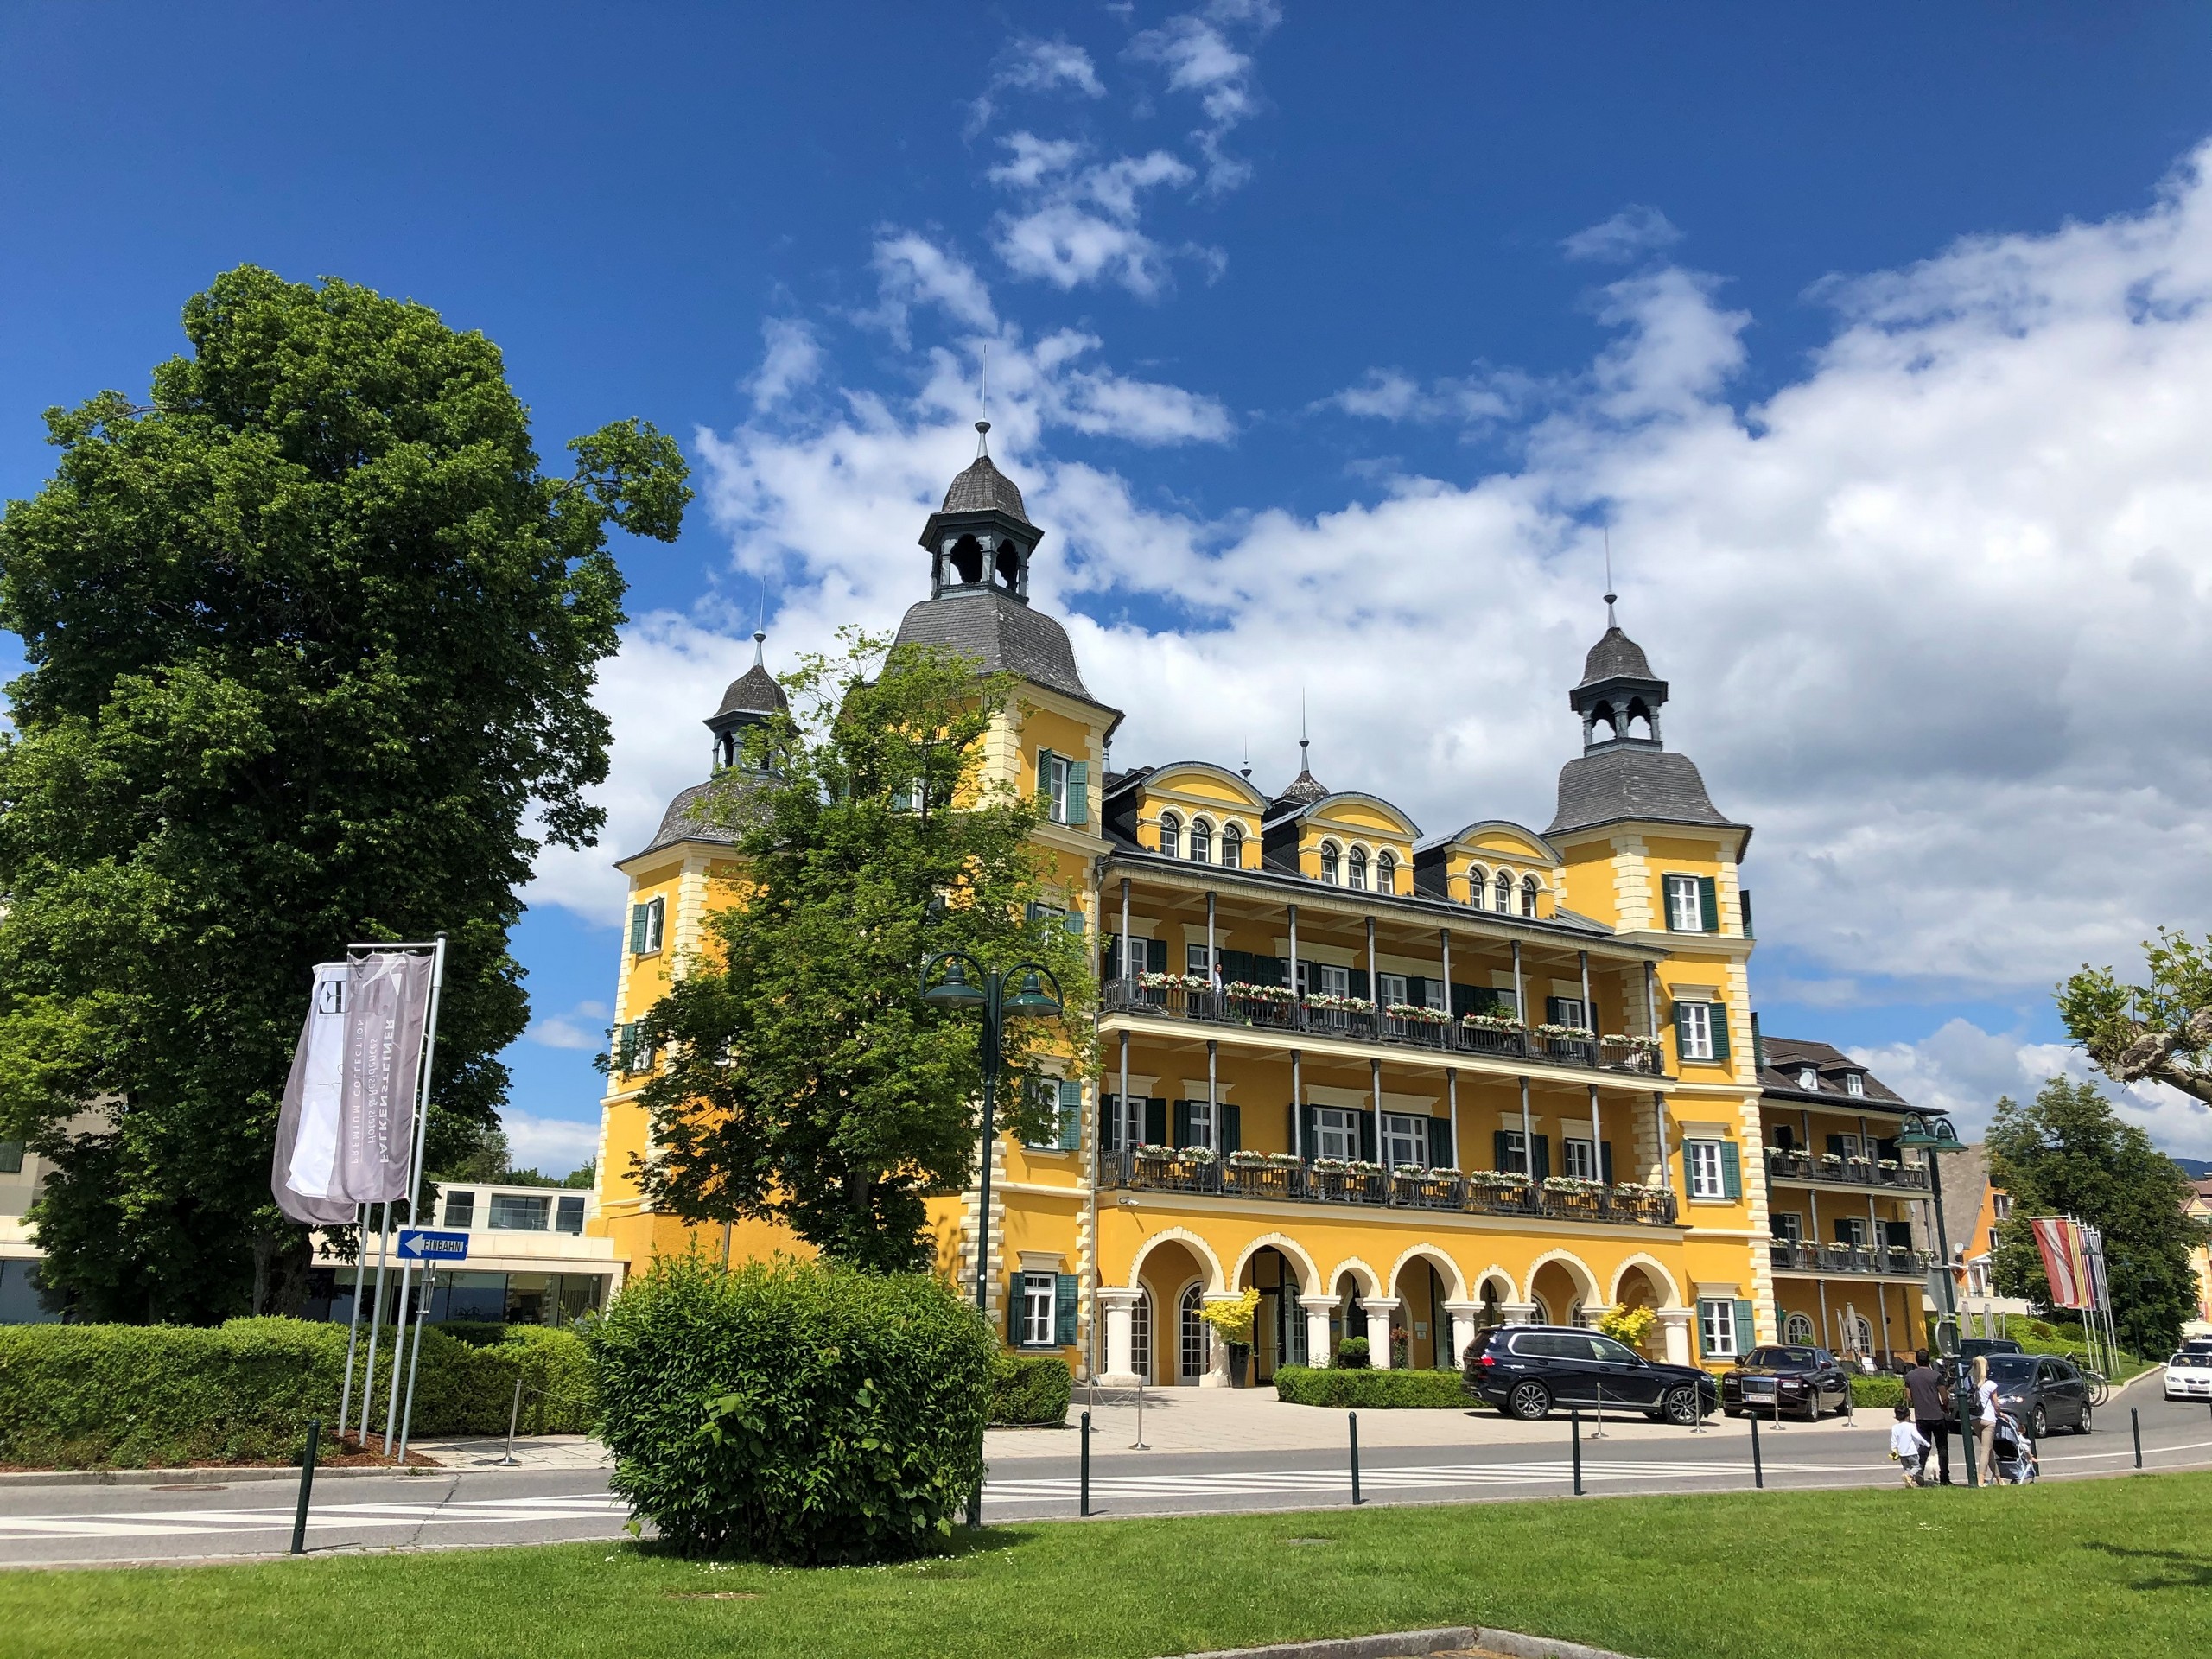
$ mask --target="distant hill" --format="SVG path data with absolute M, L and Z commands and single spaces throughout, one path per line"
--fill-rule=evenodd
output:
M 2171 1159 L 2192 1180 L 2212 1179 L 2212 1160 L 2186 1158 L 2168 1154 Z

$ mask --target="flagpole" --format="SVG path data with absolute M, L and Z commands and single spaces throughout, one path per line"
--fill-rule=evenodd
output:
M 360 1448 L 366 1450 L 372 1413 L 373 1371 L 380 1331 L 386 1262 L 391 1243 L 391 1206 L 389 1201 L 383 1203 L 384 1218 L 379 1237 L 379 1247 L 371 1325 L 371 1336 L 366 1355 L 363 1384 L 364 1408 L 359 1440 Z
M 410 1224 L 421 1225 L 417 1211 L 423 1170 L 448 936 L 442 931 L 437 934 L 433 946 L 432 973 L 413 1149 L 410 1155 L 409 1203 Z M 421 1305 L 416 1322 L 411 1359 L 408 1370 L 404 1404 L 401 1411 L 400 1455 L 404 1461 L 410 1427 L 423 1332 L 434 1281 L 429 1260 L 425 1260 Z M 395 1354 L 394 1400 L 399 1397 L 398 1369 Z
M 357 1269 L 352 1306 L 340 1411 L 337 1421 L 340 1443 L 350 1414 L 350 1398 L 352 1391 L 366 1262 L 366 1226 L 367 1204 L 358 1204 L 356 1221 Z

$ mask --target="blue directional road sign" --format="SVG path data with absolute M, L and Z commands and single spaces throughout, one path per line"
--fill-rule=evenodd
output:
M 397 1255 L 402 1261 L 457 1261 L 466 1259 L 468 1253 L 469 1235 L 463 1231 L 438 1231 L 403 1228 L 398 1236 Z

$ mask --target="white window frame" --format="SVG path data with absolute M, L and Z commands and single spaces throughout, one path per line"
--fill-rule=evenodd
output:
M 1588 1019 L 1585 1005 L 1579 997 L 1554 999 L 1559 1007 L 1559 1023 L 1580 1028 L 1591 1028 L 1592 1022 Z
M 1323 841 L 1319 850 L 1321 878 L 1324 882 L 1332 885 L 1341 885 L 1343 854 L 1338 844 L 1332 841 Z
M 1043 1348 L 1057 1346 L 1055 1325 L 1057 1310 L 1057 1275 L 1049 1272 L 1025 1272 L 1022 1275 L 1022 1306 L 1020 1317 L 1020 1347 Z
M 1771 1236 L 1778 1241 L 1796 1244 L 1803 1243 L 1803 1217 L 1802 1212 L 1777 1211 L 1770 1213 Z
M 1316 1145 L 1307 1150 L 1309 1157 L 1332 1158 L 1350 1160 L 1357 1157 L 1358 1145 L 1357 1114 L 1351 1109 L 1319 1107 L 1313 1109 L 1313 1138 Z
M 1712 1061 L 1714 1058 L 1713 1024 L 1715 1005 L 1700 1001 L 1682 1001 L 1679 1005 L 1683 1015 L 1678 1021 L 1678 1044 L 1682 1061 Z
M 1836 1224 L 1848 1232 L 1848 1236 L 1834 1240 L 1837 1243 L 1860 1249 L 1867 1248 L 1871 1242 L 1872 1225 L 1866 1217 L 1854 1215 L 1835 1217 Z
M 1694 875 L 1669 874 L 1664 877 L 1668 923 L 1670 931 L 1694 932 L 1706 931 L 1699 879 Z
M 1448 1012 L 1447 988 L 1440 979 L 1429 978 L 1423 981 L 1423 1005 L 1433 1010 Z
M 1187 943 L 1185 947 L 1186 964 L 1185 973 L 1189 976 L 1211 980 L 1212 969 L 1217 964 L 1217 952 L 1210 955 L 1209 948 L 1202 943 Z
M 1689 1195 L 1692 1198 L 1718 1199 L 1726 1198 L 1726 1177 L 1720 1141 L 1713 1140 L 1691 1140 L 1685 1142 L 1685 1154 Z
M 1069 758 L 1052 753 L 1048 755 L 1046 770 L 1047 793 L 1046 817 L 1050 822 L 1061 824 L 1068 823 L 1068 807 L 1072 762 Z
M 1711 1358 L 1737 1358 L 1736 1343 L 1735 1304 L 1733 1300 L 1700 1299 L 1698 1306 L 1705 1356 Z
M 1468 873 L 1469 902 L 1471 907 L 1479 911 L 1485 908 L 1489 878 L 1484 868 L 1478 865 L 1471 865 Z
M 1510 871 L 1502 869 L 1497 872 L 1493 883 L 1493 912 L 1499 914 L 1510 914 L 1512 911 L 1513 882 Z
M 1194 1143 L 1218 1152 L 1217 1115 L 1215 1103 L 1202 1099 L 1193 1099 L 1188 1102 L 1189 1123 Z
M 1541 887 L 1533 876 L 1523 878 L 1519 887 L 1521 898 L 1521 913 L 1523 918 L 1535 918 L 1537 914 L 1537 895 Z
M 1813 1346 L 1815 1336 L 1814 1324 L 1809 1316 L 1801 1312 L 1792 1312 L 1785 1317 L 1783 1342 L 1786 1345 L 1799 1346 Z
M 1387 1168 L 1405 1166 L 1422 1167 L 1427 1165 L 1430 1123 L 1427 1117 L 1417 1115 L 1385 1112 L 1382 1118 L 1383 1161 Z
M 1159 819 L 1158 830 L 1159 847 L 1162 856 L 1177 859 L 1181 855 L 1182 836 L 1182 823 L 1179 816 L 1171 811 L 1163 813 Z
M 1211 863 L 1215 842 L 1213 828 L 1210 821 L 1203 817 L 1194 817 L 1190 824 L 1187 843 L 1187 856 L 1190 861 L 1204 863 Z
M 1599 1161 L 1596 1143 L 1586 1137 L 1564 1137 L 1562 1160 L 1565 1174 L 1571 1179 L 1594 1180 L 1601 1179 Z
M 1225 868 L 1242 868 L 1242 851 L 1244 837 L 1241 825 L 1230 821 L 1224 825 L 1218 842 L 1220 864 Z
M 1394 853 L 1387 849 L 1377 853 L 1375 866 L 1376 877 L 1375 890 L 1379 893 L 1395 895 L 1398 861 Z
M 1345 997 L 1351 995 L 1351 969 L 1347 967 L 1323 963 L 1319 964 L 1321 994 Z
M 1529 1138 L 1519 1129 L 1510 1129 L 1503 1132 L 1503 1172 L 1528 1177 L 1531 1174 Z
M 1355 845 L 1349 853 L 1347 863 L 1347 885 L 1352 891 L 1367 891 L 1370 861 L 1366 849 Z
M 1862 1097 L 1865 1094 L 1864 1078 L 1862 1074 L 1852 1071 L 1844 1074 L 1845 1090 L 1847 1095 Z
M 644 912 L 645 927 L 640 948 L 632 954 L 640 957 L 660 954 L 664 945 L 665 913 L 665 896 L 662 895 L 645 901 L 638 907 Z
M 1387 1007 L 1391 1005 L 1407 1003 L 1410 994 L 1408 976 L 1378 972 L 1376 988 L 1378 1006 Z

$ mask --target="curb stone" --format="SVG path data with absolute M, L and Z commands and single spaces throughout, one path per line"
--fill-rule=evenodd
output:
M 1442 1627 L 1435 1629 L 1340 1639 L 1310 1641 L 1181 1656 L 1179 1659 L 1414 1659 L 1418 1656 L 1467 1655 L 1503 1656 L 1504 1659 L 1629 1659 L 1625 1655 L 1580 1643 L 1482 1627 Z
M 177 1470 L 130 1470 L 38 1471 L 0 1472 L 0 1491 L 13 1488 L 79 1486 L 231 1485 L 264 1482 L 287 1482 L 296 1484 L 300 1472 L 298 1466 L 252 1465 L 236 1468 L 190 1468 Z M 412 1478 L 488 1471 L 463 1466 L 358 1467 L 318 1466 L 315 1476 L 318 1486 L 326 1480 L 378 1477 Z

